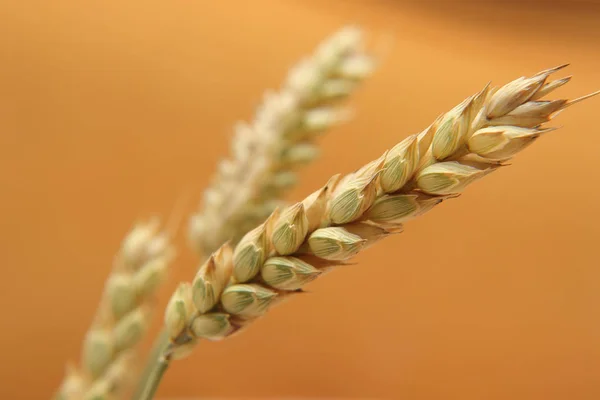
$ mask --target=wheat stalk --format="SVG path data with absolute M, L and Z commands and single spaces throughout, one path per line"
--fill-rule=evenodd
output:
M 544 96 L 568 82 L 570 78 L 548 81 L 548 76 L 565 66 L 560 66 L 529 77 L 522 77 L 498 89 L 485 88 L 440 117 L 423 132 L 408 137 L 380 157 L 351 174 L 331 178 L 327 184 L 300 202 L 272 215 L 262 224 L 245 235 L 235 247 L 228 244 L 221 246 L 202 266 L 192 283 L 182 283 L 169 301 L 165 314 L 165 325 L 171 339 L 170 347 L 164 355 L 166 359 L 183 357 L 191 351 L 198 339 L 219 340 L 231 335 L 261 316 L 278 301 L 301 290 L 303 286 L 330 268 L 344 263 L 361 251 L 388 235 L 402 231 L 403 223 L 426 212 L 447 198 L 458 196 L 472 182 L 504 166 L 505 162 L 550 130 L 541 126 L 563 109 L 597 93 L 574 100 L 541 100 Z
M 348 112 L 335 105 L 350 95 L 361 81 L 370 74 L 373 67 L 373 58 L 363 51 L 362 33 L 357 29 L 349 27 L 341 30 L 323 42 L 312 56 L 304 60 L 292 69 L 280 91 L 267 93 L 252 122 L 237 124 L 232 145 L 232 158 L 221 162 L 212 184 L 205 192 L 203 209 L 191 218 L 188 238 L 200 254 L 210 254 L 227 240 L 236 243 L 242 235 L 262 222 L 278 205 L 282 192 L 296 183 L 294 169 L 313 160 L 319 154 L 313 140 L 322 132 L 347 119 Z
M 159 232 L 158 220 L 136 225 L 123 240 L 120 250 L 115 259 L 113 269 L 106 283 L 98 309 L 92 324 L 84 339 L 80 366 L 68 365 L 66 376 L 55 398 L 62 400 L 77 400 L 108 399 L 116 398 L 130 382 L 134 368 L 135 348 L 142 336 L 148 324 L 155 293 L 165 277 L 168 265 L 174 254 L 166 234 Z

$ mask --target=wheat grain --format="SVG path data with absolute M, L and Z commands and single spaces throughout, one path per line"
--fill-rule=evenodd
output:
M 498 89 L 485 88 L 439 118 L 423 132 L 409 137 L 377 159 L 345 177 L 335 176 L 323 187 L 298 204 L 290 206 L 280 214 L 276 212 L 265 222 L 245 235 L 233 251 L 233 257 L 213 257 L 208 261 L 216 271 L 223 271 L 217 281 L 201 273 L 194 280 L 186 307 L 167 307 L 166 320 L 172 342 L 170 350 L 171 357 L 180 357 L 179 348 L 185 347 L 188 355 L 190 346 L 199 338 L 214 340 L 229 336 L 262 315 L 277 301 L 294 293 L 329 267 L 344 263 L 359 252 L 390 234 L 402 231 L 404 222 L 424 213 L 447 198 L 458 196 L 472 182 L 502 167 L 505 162 L 549 130 L 540 126 L 566 107 L 590 96 L 574 100 L 538 100 L 543 96 L 566 83 L 569 78 L 547 82 L 549 76 L 563 66 L 541 72 L 531 77 L 522 77 Z M 170 316 L 184 309 L 177 324 L 169 323 Z M 230 254 L 229 245 L 224 245 L 218 254 Z M 203 286 L 215 289 L 209 296 Z
M 354 28 L 344 28 L 321 44 L 313 55 L 293 68 L 280 91 L 267 93 L 252 122 L 248 124 L 241 123 L 236 126 L 231 159 L 222 161 L 212 184 L 205 192 L 203 210 L 192 217 L 189 232 L 190 243 L 202 254 L 210 254 L 227 240 L 237 243 L 241 236 L 264 220 L 279 203 L 283 191 L 295 184 L 296 176 L 294 169 L 313 160 L 319 153 L 313 141 L 317 135 L 347 119 L 348 113 L 335 104 L 351 95 L 360 81 L 369 75 L 373 67 L 373 58 L 363 51 L 361 32 Z
M 99 307 L 91 327 L 85 336 L 80 366 L 69 365 L 62 385 L 59 389 L 56 398 L 62 400 L 112 399 L 122 392 L 127 383 L 129 383 L 135 357 L 134 348 L 142 336 L 148 323 L 149 314 L 156 290 L 165 277 L 168 265 L 174 254 L 166 234 L 158 232 L 158 221 L 151 222 L 136 225 L 126 237 L 115 260 L 113 270 L 107 281 Z

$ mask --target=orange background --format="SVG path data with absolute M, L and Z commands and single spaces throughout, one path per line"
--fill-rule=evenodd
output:
M 348 171 L 373 158 L 492 80 L 497 84 L 569 61 L 575 79 L 559 93 L 572 98 L 600 88 L 600 4 L 574 1 L 457 2 L 240 0 L 200 1 L 124 1 L 4 0 L 0 8 L 0 229 L 2 329 L 0 335 L 0 398 L 47 399 L 61 380 L 65 361 L 78 357 L 80 341 L 90 321 L 119 241 L 136 219 L 158 214 L 168 218 L 180 199 L 191 198 L 186 207 L 191 210 L 227 147 L 235 119 L 249 119 L 265 88 L 277 88 L 288 68 L 325 36 L 347 23 L 361 24 L 374 38 L 392 34 L 395 46 L 382 67 L 353 100 L 357 119 L 322 139 L 323 158 L 301 172 L 302 183 L 289 197 L 297 200 L 323 183 L 331 174 Z M 160 391 L 161 396 L 344 397 L 423 399 L 600 399 L 600 274 L 598 256 L 600 228 L 598 97 L 566 111 L 554 124 L 565 128 L 549 135 L 516 159 L 513 166 L 484 179 L 459 199 L 447 203 L 407 226 L 406 231 L 359 256 L 358 265 L 330 274 L 309 287 L 312 293 L 278 307 L 244 334 L 220 343 L 202 343 L 195 355 L 172 366 Z M 175 282 L 192 277 L 196 263 L 181 241 L 181 255 L 161 298 L 161 310 Z

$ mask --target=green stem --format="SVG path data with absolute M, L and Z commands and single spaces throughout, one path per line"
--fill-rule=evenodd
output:
M 138 386 L 132 400 L 152 400 L 162 379 L 163 376 L 168 368 L 170 361 L 166 354 L 170 342 L 167 332 L 163 329 L 154 343 L 149 360 L 148 361 L 139 382 Z
M 132 400 L 152 400 L 164 375 L 170 364 L 170 357 L 168 353 L 170 342 L 169 334 L 164 327 L 154 342 L 152 348 L 151 353 L 133 396 Z M 202 257 L 202 263 L 207 258 Z

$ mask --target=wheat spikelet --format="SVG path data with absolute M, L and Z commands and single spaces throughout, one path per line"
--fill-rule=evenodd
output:
M 447 198 L 458 196 L 472 182 L 502 167 L 506 161 L 550 130 L 541 126 L 560 111 L 589 96 L 575 100 L 540 100 L 547 94 L 566 83 L 569 79 L 548 81 L 549 76 L 563 66 L 526 78 L 522 77 L 496 90 L 488 86 L 439 118 L 423 132 L 408 137 L 376 160 L 343 177 L 335 176 L 323 187 L 302 201 L 280 212 L 275 212 L 262 224 L 245 235 L 234 249 L 228 243 L 215 252 L 199 271 L 192 284 L 183 284 L 171 300 L 166 310 L 165 324 L 171 338 L 171 357 L 176 358 L 188 354 L 198 338 L 215 340 L 227 337 L 261 316 L 276 302 L 292 294 L 333 266 L 342 264 L 361 251 L 388 235 L 402 231 L 403 223 L 424 213 Z
M 236 243 L 242 235 L 262 222 L 276 207 L 283 191 L 293 185 L 296 180 L 294 169 L 313 160 L 319 153 L 313 141 L 317 135 L 347 119 L 347 111 L 339 108 L 336 104 L 350 95 L 363 78 L 369 75 L 373 67 L 373 59 L 363 51 L 361 32 L 354 28 L 345 28 L 323 42 L 312 56 L 304 60 L 292 69 L 280 91 L 267 93 L 252 122 L 237 124 L 232 145 L 232 158 L 221 162 L 213 183 L 205 192 L 203 210 L 191 218 L 189 233 L 190 241 L 201 254 L 209 255 L 228 239 Z
M 79 366 L 69 365 L 65 379 L 56 396 L 58 400 L 114 399 L 130 381 L 131 374 L 134 369 L 135 346 L 141 338 L 148 324 L 149 314 L 156 290 L 165 278 L 168 265 L 173 257 L 174 253 L 166 235 L 158 231 L 158 221 L 151 222 L 136 225 L 124 239 L 120 251 L 115 258 L 113 270 L 107 280 L 99 307 L 93 322 L 84 339 L 81 362 Z

